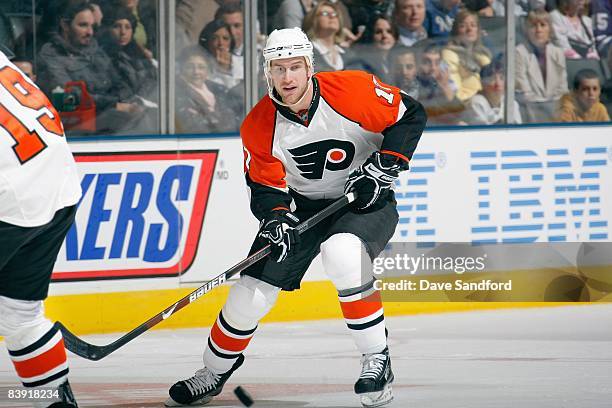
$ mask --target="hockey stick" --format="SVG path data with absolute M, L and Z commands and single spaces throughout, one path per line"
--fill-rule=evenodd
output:
M 107 345 L 94 345 L 86 342 L 72 333 L 58 320 L 54 325 L 62 331 L 65 347 L 70 351 L 89 360 L 100 360 L 164 320 L 218 286 L 224 283 L 230 278 L 270 254 L 271 249 L 269 244 L 264 247 L 192 292 L 118 339 Z M 296 228 L 300 234 L 313 227 L 332 214 L 344 207 L 355 199 L 355 193 L 350 193 L 334 201 L 334 202 L 310 218 L 299 224 Z

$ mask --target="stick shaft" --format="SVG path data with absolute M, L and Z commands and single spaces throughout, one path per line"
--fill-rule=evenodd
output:
M 98 360 L 108 355 L 142 334 L 207 293 L 216 287 L 224 283 L 233 276 L 266 257 L 271 251 L 270 244 L 264 247 L 198 288 L 118 339 L 107 345 L 97 346 L 84 341 L 72 333 L 59 321 L 54 324 L 62 330 L 66 349 L 89 360 Z M 340 198 L 310 218 L 299 224 L 296 228 L 300 234 L 313 227 L 329 216 L 353 201 L 355 197 L 353 193 L 349 194 Z

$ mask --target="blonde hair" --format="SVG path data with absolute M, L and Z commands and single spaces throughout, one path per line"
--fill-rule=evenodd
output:
M 456 40 L 459 36 L 458 30 L 460 24 L 464 22 L 468 17 L 474 17 L 477 27 L 478 37 L 474 45 L 482 45 L 481 40 L 481 28 L 479 19 L 478 14 L 466 9 L 464 9 L 458 12 L 453 23 L 450 35 L 451 35 L 451 42 L 457 44 Z
M 324 0 L 317 3 L 315 7 L 308 12 L 304 18 L 302 29 L 311 40 L 317 38 L 318 24 L 318 18 L 322 8 L 325 6 L 332 8 L 336 12 L 339 24 L 339 29 L 334 35 L 334 40 L 336 44 L 343 42 L 345 38 L 343 31 L 344 23 L 342 15 L 336 4 L 328 0 Z
M 550 34 L 549 42 L 552 42 L 556 40 L 556 36 L 550 15 L 547 11 L 543 10 L 534 10 L 529 12 L 524 21 L 523 27 L 523 31 L 526 38 L 528 37 L 527 32 L 529 26 L 533 26 L 538 22 L 542 22 L 547 24 L 549 28 L 549 36 Z

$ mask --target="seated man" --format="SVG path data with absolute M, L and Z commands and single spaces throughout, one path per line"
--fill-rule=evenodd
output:
M 130 89 L 121 82 L 111 60 L 98 45 L 94 37 L 94 15 L 92 5 L 85 1 L 80 1 L 69 6 L 62 12 L 60 22 L 60 32 L 51 36 L 50 41 L 43 45 L 39 54 L 38 63 L 38 76 L 41 88 L 50 96 L 53 90 L 58 87 L 63 88 L 68 81 L 84 81 L 88 92 L 93 98 L 96 107 L 97 121 L 97 131 L 117 131 L 117 126 L 121 126 L 142 112 L 141 105 L 127 101 L 132 95 Z
M 415 51 L 411 48 L 403 47 L 398 47 L 390 51 L 388 58 L 389 60 L 389 77 L 388 82 L 404 91 L 407 94 L 413 98 L 418 99 L 420 94 L 419 89 L 419 84 L 416 78 L 417 74 Z
M 396 0 L 394 12 L 394 21 L 398 28 L 399 34 L 399 44 L 409 47 L 422 40 L 427 39 L 427 33 L 423 25 L 425 18 L 425 0 Z
M 442 59 L 441 53 L 442 49 L 441 45 L 434 43 L 425 46 L 419 54 L 417 69 L 417 80 L 419 88 L 419 100 L 425 108 L 428 116 L 430 125 L 442 125 L 457 124 L 458 116 L 464 109 L 464 104 L 455 97 L 457 89 L 455 84 L 450 78 L 448 67 Z
M 451 32 L 455 18 L 459 10 L 460 0 L 427 0 L 426 7 L 426 14 L 424 23 L 424 27 L 426 30 L 429 38 L 438 37 L 448 37 Z
M 215 14 L 215 20 L 223 21 L 230 28 L 230 33 L 234 41 L 234 46 L 231 51 L 232 67 L 232 73 L 233 77 L 241 80 L 244 79 L 244 38 L 243 17 L 242 6 L 240 2 L 230 2 L 228 3 L 223 3 Z
M 596 72 L 590 69 L 583 69 L 578 72 L 575 77 L 573 83 L 573 89 L 571 93 L 564 95 L 561 99 L 557 117 L 559 122 L 606 122 L 611 120 L 605 107 L 600 101 L 601 89 L 600 80 Z

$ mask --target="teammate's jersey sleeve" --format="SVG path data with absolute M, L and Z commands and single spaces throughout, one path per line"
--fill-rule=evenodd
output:
M 77 203 L 81 195 L 80 183 L 73 157 L 65 139 L 62 125 L 58 114 L 40 89 L 20 70 L 8 60 L 4 54 L 0 53 L 0 221 L 24 227 L 31 227 L 43 225 L 51 221 L 57 210 Z
M 383 134 L 384 138 L 382 143 L 381 152 L 389 153 L 406 162 L 411 158 L 425 126 L 427 118 L 423 106 L 418 102 L 404 93 L 399 88 L 383 83 L 374 75 L 361 71 L 336 71 L 316 74 L 321 90 L 321 95 L 333 109 L 349 120 L 357 123 L 367 131 Z
M 291 198 L 288 193 L 285 168 L 282 162 L 272 154 L 276 117 L 276 110 L 269 97 L 265 96 L 253 109 L 247 116 L 243 122 L 240 131 L 244 152 L 244 168 L 247 185 L 250 189 L 251 209 L 256 218 L 261 219 L 274 209 L 279 208 L 289 209 Z

